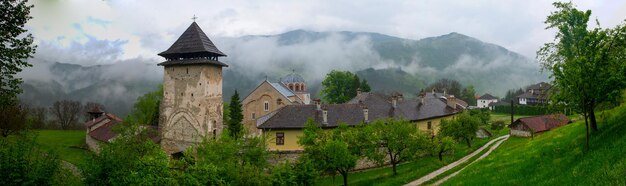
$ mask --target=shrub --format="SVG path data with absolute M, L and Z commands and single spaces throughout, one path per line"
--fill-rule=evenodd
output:
M 504 126 L 504 124 L 505 126 L 504 121 L 500 120 L 498 120 L 491 123 L 491 129 L 494 130 L 501 130 Z

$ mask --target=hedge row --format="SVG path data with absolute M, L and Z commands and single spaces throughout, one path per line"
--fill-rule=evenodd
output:
M 550 114 L 550 110 L 546 107 L 548 106 L 540 106 L 520 105 L 515 105 L 515 110 L 514 110 L 516 115 L 539 115 Z M 493 112 L 498 113 L 504 113 L 509 114 L 511 111 L 511 107 L 508 105 L 503 105 L 501 106 L 495 106 Z

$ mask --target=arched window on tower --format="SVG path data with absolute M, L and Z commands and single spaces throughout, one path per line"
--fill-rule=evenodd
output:
M 290 90 L 294 90 L 294 88 L 293 84 L 290 84 L 288 85 Z

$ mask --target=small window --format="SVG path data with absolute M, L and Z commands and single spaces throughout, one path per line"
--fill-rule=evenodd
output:
M 264 111 L 269 111 L 269 104 L 266 100 L 264 103 Z
M 427 129 L 431 130 L 432 129 L 432 125 L 431 121 L 428 121 L 427 124 Z
M 284 133 L 282 132 L 277 132 L 276 135 L 276 145 L 284 145 Z
M 256 119 L 256 118 L 255 115 L 256 117 L 255 113 L 252 113 L 251 116 L 252 120 Z

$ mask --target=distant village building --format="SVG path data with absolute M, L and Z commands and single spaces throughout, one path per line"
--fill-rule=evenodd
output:
M 86 137 L 85 141 L 89 149 L 94 152 L 99 153 L 100 151 L 100 143 L 107 143 L 112 141 L 119 134 L 113 132 L 112 128 L 117 125 L 123 122 L 123 120 L 112 114 L 106 113 L 100 109 L 101 108 L 97 106 L 88 111 L 90 116 L 89 120 L 84 124 L 86 128 Z
M 164 93 L 160 108 L 159 125 L 161 133 L 161 146 L 166 152 L 171 154 L 183 151 L 192 144 L 199 142 L 205 137 L 219 135 L 223 130 L 222 68 L 229 66 L 217 59 L 226 55 L 218 49 L 197 24 L 193 22 L 174 43 L 171 47 L 158 54 L 167 60 L 157 65 L 164 67 L 163 89 Z
M 532 117 L 520 118 L 514 121 L 510 126 L 510 134 L 514 136 L 530 137 L 536 134 L 544 132 L 567 124 L 571 121 L 563 114 L 555 114 L 553 115 L 548 115 L 538 116 Z
M 260 135 L 261 131 L 256 127 L 257 119 L 282 107 L 288 105 L 292 105 L 311 104 L 310 95 L 307 91 L 307 86 L 303 78 L 294 72 L 280 79 L 280 82 L 271 82 L 267 80 L 264 81 L 260 84 L 248 95 L 242 100 L 242 110 L 244 115 L 243 124 L 250 135 Z
M 542 83 L 535 84 L 528 87 L 525 93 L 516 97 L 518 99 L 518 103 L 522 105 L 540 105 L 547 104 L 548 102 L 549 95 L 549 91 L 552 87 L 553 86 L 549 84 L 544 82 L 540 82 Z
M 498 98 L 487 93 L 481 96 L 477 99 L 477 107 L 480 108 L 487 108 L 492 103 L 496 103 L 498 102 Z
M 366 123 L 379 119 L 388 118 L 405 119 L 415 123 L 418 129 L 429 132 L 434 135 L 437 133 L 441 119 L 449 119 L 467 107 L 465 102 L 455 98 L 453 95 L 432 92 L 423 94 L 414 100 L 404 100 L 402 94 L 395 93 L 390 96 L 377 93 L 359 93 L 355 98 L 344 104 L 321 104 L 317 99 L 314 104 L 298 104 L 286 105 L 257 119 L 257 127 L 261 130 L 267 141 L 268 149 L 278 151 L 299 151 L 303 149 L 297 142 L 299 137 L 303 135 L 303 129 L 306 121 L 311 118 L 323 128 L 328 129 L 337 127 L 341 123 L 345 123 L 350 126 Z

